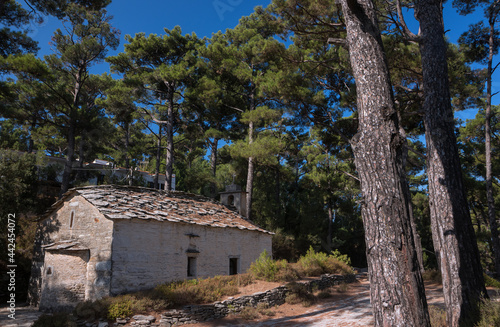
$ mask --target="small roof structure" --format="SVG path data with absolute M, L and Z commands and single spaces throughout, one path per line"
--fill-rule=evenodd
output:
M 229 208 L 214 200 L 203 196 L 176 191 L 168 192 L 144 187 L 109 185 L 91 186 L 69 189 L 62 198 L 55 202 L 42 218 L 46 218 L 57 209 L 71 196 L 80 195 L 97 208 L 106 218 L 114 220 L 125 219 L 137 219 L 175 222 L 222 228 L 234 228 L 261 232 L 270 234 L 274 234 L 261 228 Z
M 56 243 L 51 243 L 46 245 L 42 245 L 43 250 L 68 250 L 73 251 L 88 250 L 88 248 L 83 246 L 78 242 L 73 240 L 63 240 L 65 241 L 54 242 Z

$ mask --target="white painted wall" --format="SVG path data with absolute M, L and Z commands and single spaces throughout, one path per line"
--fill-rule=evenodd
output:
M 239 257 L 239 272 L 245 272 L 264 250 L 272 254 L 271 235 L 265 233 L 231 228 L 218 228 L 180 223 L 152 221 L 134 219 L 132 220 L 115 220 L 112 250 L 112 257 L 113 273 L 111 283 L 111 293 L 116 294 L 149 288 L 168 281 L 188 279 L 187 272 L 188 256 L 196 256 L 196 278 L 202 278 L 229 274 L 229 258 Z M 186 234 L 197 235 L 198 237 L 190 236 Z

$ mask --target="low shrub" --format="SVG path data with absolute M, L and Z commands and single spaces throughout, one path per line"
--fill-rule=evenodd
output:
M 300 283 L 293 282 L 286 285 L 289 291 L 284 301 L 289 304 L 300 304 L 304 306 L 304 307 L 308 307 L 315 303 L 316 299 L 314 295 L 308 291 L 305 285 Z
M 278 282 L 291 282 L 300 279 L 300 276 L 296 269 L 292 266 L 294 265 L 288 263 L 288 264 L 280 266 L 275 276 L 275 281 Z
M 316 296 L 316 297 L 320 299 L 324 299 L 332 297 L 332 295 L 329 290 L 323 290 L 319 292 Z
M 500 288 L 500 281 L 497 281 L 499 280 L 493 278 L 486 274 L 484 274 L 485 286 L 489 287 Z
M 474 327 L 483 327 L 500 326 L 500 303 L 495 301 L 487 300 L 483 300 L 479 306 L 480 314 L 480 318 L 479 322 Z
M 274 316 L 276 313 L 271 309 L 267 303 L 265 303 L 261 302 L 257 304 L 257 311 L 258 311 L 260 315 L 267 316 Z
M 260 317 L 260 315 L 257 308 L 249 306 L 245 307 L 240 311 L 240 317 L 245 320 L 251 320 L 256 319 Z
M 132 310 L 132 300 L 126 300 L 124 301 L 121 299 L 113 303 L 109 306 L 108 311 L 107 318 L 114 320 L 118 318 L 124 318 L 132 315 L 133 311 Z
M 292 281 L 298 279 L 299 277 L 298 273 L 284 260 L 273 260 L 267 252 L 268 251 L 264 251 L 255 262 L 252 263 L 249 270 L 252 275 L 257 279 L 274 282 L 281 281 Z
M 344 283 L 341 283 L 337 286 L 336 291 L 340 293 L 345 293 L 349 289 L 349 285 L 348 284 L 343 282 Z
M 351 260 L 347 254 L 341 254 L 339 250 L 338 249 L 334 249 L 336 250 L 333 250 L 331 256 L 339 261 L 344 263 L 349 266 L 351 266 Z
M 299 269 L 298 273 L 301 275 L 310 276 L 318 276 L 325 273 L 334 274 L 339 274 L 346 275 L 354 273 L 353 269 L 346 263 L 342 260 L 349 261 L 349 257 L 340 255 L 341 254 L 335 251 L 335 255 L 329 255 L 325 253 L 321 252 L 315 252 L 311 246 L 305 256 L 301 256 L 299 259 L 298 264 Z M 339 256 L 341 260 L 338 260 Z

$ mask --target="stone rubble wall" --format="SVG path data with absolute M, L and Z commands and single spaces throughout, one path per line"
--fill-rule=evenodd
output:
M 204 305 L 190 305 L 186 306 L 181 309 L 175 309 L 167 311 L 161 314 L 161 318 L 158 322 L 154 316 L 133 315 L 132 319 L 118 319 L 114 325 L 117 326 L 160 327 L 168 327 L 214 320 L 225 317 L 231 313 L 239 313 L 244 308 L 248 306 L 256 306 L 260 303 L 264 303 L 271 307 L 281 305 L 285 303 L 285 299 L 289 291 L 287 286 L 279 286 L 279 287 L 263 292 L 256 293 L 252 295 L 239 297 Z M 301 282 L 309 291 L 325 289 L 329 287 L 343 283 L 351 283 L 356 281 L 356 275 L 343 276 L 339 275 L 323 275 L 319 279 L 303 282 Z

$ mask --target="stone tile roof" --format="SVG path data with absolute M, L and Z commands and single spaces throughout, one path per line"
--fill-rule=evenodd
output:
M 71 188 L 61 199 L 54 204 L 49 212 L 53 211 L 72 194 L 77 194 L 83 197 L 92 204 L 106 217 L 110 219 L 139 219 L 175 222 L 225 228 L 225 227 L 256 231 L 273 234 L 257 226 L 234 211 L 214 200 L 198 195 L 175 191 L 168 193 L 164 191 L 141 187 L 108 185 Z

